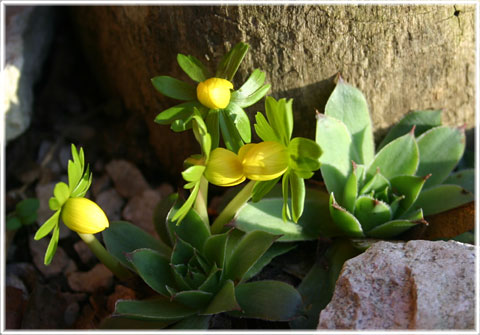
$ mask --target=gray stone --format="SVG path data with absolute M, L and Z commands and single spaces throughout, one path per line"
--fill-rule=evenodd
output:
M 115 189 L 111 188 L 102 192 L 98 195 L 96 199 L 96 203 L 103 209 L 107 216 L 110 221 L 120 220 L 121 216 L 122 209 L 125 203 L 124 199 L 119 195 Z
M 321 313 L 318 329 L 473 329 L 475 324 L 474 316 L 475 304 L 475 246 L 454 242 L 414 240 L 406 243 L 379 242 L 374 244 L 364 253 L 346 262 L 338 279 L 332 300 Z
M 88 264 L 95 256 L 86 243 L 82 241 L 78 241 L 73 246 L 79 257 L 83 264 Z
M 93 268 L 87 272 L 74 272 L 68 275 L 68 283 L 71 289 L 78 292 L 87 292 L 92 293 L 100 289 L 105 289 L 110 287 L 113 282 L 113 274 L 104 264 L 99 263 Z
M 152 190 L 146 190 L 140 194 L 135 196 L 129 200 L 123 211 L 122 215 L 124 219 L 138 226 L 153 235 L 156 234 L 153 222 L 153 214 L 156 207 L 162 199 L 162 197 L 158 191 Z
M 50 238 L 46 237 L 40 240 L 36 241 L 31 237 L 29 241 L 30 248 L 33 260 L 33 262 L 37 268 L 46 278 L 53 277 L 62 273 L 66 275 L 76 270 L 77 268 L 75 264 L 68 256 L 62 247 L 58 246 L 56 252 L 50 265 L 44 265 L 44 256 L 47 249 Z
M 106 165 L 106 170 L 108 174 L 112 180 L 118 193 L 122 196 L 126 198 L 130 198 L 134 196 L 143 192 L 144 190 L 149 189 L 149 186 L 139 169 L 136 166 L 129 162 L 124 160 L 113 160 Z

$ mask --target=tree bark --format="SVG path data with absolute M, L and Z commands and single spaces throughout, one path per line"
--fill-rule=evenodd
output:
M 365 94 L 369 105 L 377 140 L 409 110 L 433 108 L 444 110 L 443 120 L 445 124 L 474 126 L 475 58 L 475 5 L 327 5 L 241 5 L 236 6 L 111 6 L 73 7 L 71 11 L 86 52 L 99 79 L 109 92 L 120 97 L 127 109 L 143 118 L 148 126 L 150 142 L 166 172 L 178 175 L 183 161 L 189 154 L 198 153 L 200 149 L 190 133 L 175 134 L 166 127 L 155 124 L 152 119 L 161 111 L 177 102 L 167 98 L 155 91 L 149 79 L 157 75 L 167 75 L 188 80 L 176 63 L 176 53 L 190 54 L 210 64 L 212 70 L 223 54 L 238 41 L 248 42 L 251 47 L 233 83 L 237 88 L 256 67 L 266 72 L 268 82 L 272 84 L 271 95 L 277 98 L 283 97 L 294 98 L 295 134 L 313 138 L 315 130 L 315 110 L 323 111 L 325 103 L 334 86 L 333 78 L 339 71 L 346 81 L 357 87 Z M 264 107 L 262 102 L 248 109 L 250 116 Z

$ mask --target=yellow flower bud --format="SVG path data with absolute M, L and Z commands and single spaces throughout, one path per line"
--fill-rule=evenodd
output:
M 239 184 L 245 180 L 241 163 L 237 155 L 229 150 L 222 148 L 216 148 L 211 152 L 209 160 L 204 173 L 205 178 L 211 183 L 220 186 L 233 186 Z
M 211 78 L 207 80 L 198 84 L 197 89 L 197 97 L 201 104 L 211 109 L 222 109 L 228 106 L 230 100 L 231 94 L 230 90 L 233 89 L 233 84 L 229 81 L 224 79 L 218 78 Z
M 109 222 L 107 217 L 103 210 L 94 202 L 86 198 L 69 198 L 62 207 L 61 214 L 62 222 L 70 229 L 78 233 L 85 234 L 94 234 L 100 232 L 109 227 Z
M 271 141 L 254 144 L 248 144 L 241 147 L 239 151 L 238 155 L 243 167 L 244 175 L 251 180 L 263 181 L 275 179 L 285 173 L 288 167 L 288 152 L 286 147 L 280 143 Z

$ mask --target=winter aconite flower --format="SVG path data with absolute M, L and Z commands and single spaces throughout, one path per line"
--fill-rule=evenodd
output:
M 100 232 L 109 227 L 109 222 L 107 217 L 103 210 L 94 202 L 86 198 L 69 198 L 63 206 L 61 213 L 61 219 L 68 228 L 78 233 L 85 234 L 94 234 Z
M 224 79 L 218 78 L 211 78 L 199 83 L 197 87 L 197 97 L 201 104 L 211 109 L 222 109 L 228 106 L 231 96 L 230 90 L 233 89 L 233 84 L 229 81 Z
M 224 186 L 224 187 L 237 185 L 243 182 L 246 178 L 244 174 L 241 161 L 237 155 L 231 151 L 223 148 L 217 148 L 212 151 L 204 175 L 209 182 L 218 186 Z

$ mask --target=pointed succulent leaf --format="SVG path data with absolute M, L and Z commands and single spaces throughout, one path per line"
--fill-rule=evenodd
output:
M 292 109 L 293 99 L 287 100 L 283 98 L 277 101 L 272 97 L 268 96 L 265 100 L 265 109 L 268 121 L 280 142 L 286 146 L 289 144 L 293 129 L 293 113 Z
M 252 193 L 252 200 L 253 202 L 257 202 L 259 201 L 267 195 L 273 189 L 280 179 L 282 177 L 278 177 L 278 178 L 267 181 L 257 181 L 254 186 Z
M 419 162 L 419 152 L 416 140 L 412 132 L 396 139 L 388 144 L 377 153 L 373 161 L 367 169 L 367 178 L 373 177 L 379 168 L 381 174 L 388 179 L 401 175 L 412 175 L 416 172 Z
M 343 196 L 342 202 L 340 204 L 348 211 L 352 213 L 354 213 L 355 209 L 355 202 L 358 195 L 358 183 L 356 174 L 356 170 L 355 165 L 347 180 L 346 181 Z
M 396 195 L 394 192 L 391 196 L 392 198 L 390 204 L 390 205 L 394 219 L 400 215 L 397 214 L 400 206 L 400 202 L 406 197 L 403 195 Z
M 399 203 L 399 209 L 395 213 L 396 216 L 399 216 L 408 211 L 417 199 L 425 183 L 426 177 L 410 176 L 397 176 L 390 180 L 393 192 L 398 195 L 403 195 L 404 197 Z
M 116 303 L 114 315 L 120 315 L 142 320 L 180 320 L 195 314 L 196 310 L 189 308 L 184 305 L 174 301 L 172 301 L 168 298 L 159 297 L 152 299 L 140 301 L 136 300 L 120 300 Z
M 417 172 L 418 175 L 422 175 L 433 174 L 426 182 L 424 186 L 426 189 L 443 182 L 457 165 L 463 154 L 465 149 L 465 134 L 463 129 L 447 127 L 445 126 L 431 129 L 420 136 L 417 141 L 420 155 L 420 161 Z
M 144 281 L 147 284 L 154 290 L 162 295 L 169 296 L 169 292 L 167 291 L 166 286 L 175 286 L 175 281 L 172 275 L 169 260 L 155 250 L 143 248 L 127 254 L 127 259 L 129 259 L 135 270 Z
M 362 237 L 364 236 L 362 227 L 360 223 L 354 215 L 342 207 L 338 205 L 332 192 L 330 197 L 329 204 L 330 215 L 337 226 L 346 234 L 351 237 Z
M 408 230 L 412 227 L 416 225 L 425 222 L 423 221 L 417 221 L 403 220 L 395 220 L 389 221 L 383 224 L 378 226 L 367 232 L 367 236 L 381 239 L 385 239 L 394 237 Z
M 44 262 L 45 266 L 50 264 L 52 260 L 54 255 L 55 255 L 58 244 L 59 236 L 59 226 L 58 224 L 54 227 L 52 236 L 46 251 L 44 258 Z
M 206 125 L 209 133 L 211 137 L 211 151 L 219 146 L 220 133 L 219 126 L 219 111 L 217 110 L 210 109 L 205 120 Z
M 115 221 L 110 223 L 109 229 L 105 229 L 102 233 L 103 239 L 108 251 L 124 265 L 131 268 L 130 262 L 125 258 L 125 254 L 132 252 L 137 249 L 144 248 L 152 249 L 157 251 L 166 258 L 170 258 L 171 250 L 168 246 L 148 233 L 136 226 L 128 222 L 122 221 Z
M 280 142 L 280 139 L 275 132 L 272 127 L 268 122 L 263 114 L 259 112 L 255 115 L 256 122 L 254 126 L 256 134 L 264 141 L 266 142 L 267 141 Z
M 340 77 L 337 85 L 329 98 L 325 107 L 325 115 L 335 118 L 343 122 L 348 129 L 352 137 L 352 150 L 356 153 L 350 158 L 361 164 L 368 165 L 372 160 L 374 156 L 374 145 L 371 121 L 368 109 L 367 101 L 361 91 L 354 87 L 345 83 Z
M 173 300 L 179 302 L 184 305 L 193 309 L 199 309 L 205 307 L 210 301 L 213 297 L 212 293 L 199 290 L 192 290 L 188 291 L 182 291 L 177 293 L 173 298 Z
M 54 227 L 58 226 L 59 220 L 60 210 L 58 210 L 38 229 L 34 237 L 35 240 L 39 240 L 48 235 Z
M 234 76 L 238 69 L 241 63 L 249 48 L 248 44 L 242 42 L 238 42 L 227 54 L 224 55 L 217 68 L 216 74 L 215 76 L 219 78 L 223 78 L 227 80 L 232 81 Z
M 177 237 L 176 242 L 171 255 L 171 259 L 170 260 L 172 264 L 176 265 L 181 264 L 186 264 L 193 257 L 194 253 L 194 248 L 188 243 Z
M 290 143 L 288 147 L 288 153 L 290 158 L 289 163 L 290 167 L 294 170 L 303 171 L 317 171 L 320 167 L 320 158 L 322 151 L 318 144 L 316 142 L 306 138 L 300 137 L 295 137 Z
M 172 272 L 172 274 L 174 278 L 176 283 L 176 287 L 177 287 L 179 291 L 186 291 L 194 289 L 185 279 L 185 277 L 187 274 L 187 267 L 185 264 L 181 264 L 173 265 L 175 264 L 170 264 Z
M 214 265 L 211 270 L 209 274 L 205 280 L 198 288 L 200 290 L 212 293 L 216 293 L 218 291 L 221 277 L 222 270 L 218 268 Z
M 364 232 L 368 233 L 368 231 L 375 227 L 388 221 L 392 219 L 392 214 L 391 209 L 389 205 L 381 201 L 371 197 L 363 195 L 359 197 L 356 201 L 355 208 L 355 216 L 360 223 Z
M 196 90 L 193 86 L 189 84 L 174 78 L 167 76 L 158 76 L 151 79 L 153 85 L 157 91 L 168 97 L 179 100 L 193 101 L 197 99 Z
M 193 80 L 197 82 L 202 82 L 212 77 L 211 73 L 205 66 L 202 62 L 193 56 L 189 55 L 177 54 L 177 61 L 179 65 L 186 74 Z
M 202 105 L 197 101 L 190 101 L 188 102 L 182 103 L 174 106 L 163 111 L 157 115 L 154 121 L 159 124 L 164 125 L 168 125 L 172 123 L 177 120 L 186 120 L 194 114 L 194 108 L 203 109 Z
M 231 279 L 235 281 L 241 281 L 243 277 L 246 273 L 268 249 L 279 236 L 274 235 L 263 231 L 252 231 L 254 232 L 247 233 L 238 243 L 232 253 L 226 265 L 225 276 L 226 279 Z
M 163 199 L 160 202 L 155 208 L 153 216 L 153 222 L 157 233 L 160 238 L 167 246 L 172 247 L 174 242 L 175 237 L 173 235 L 174 228 L 171 229 L 167 227 L 168 223 L 168 216 L 172 208 L 178 200 L 178 193 L 174 193 Z
M 377 171 L 374 176 L 370 178 L 361 189 L 359 194 L 369 194 L 373 191 L 374 193 L 379 192 L 383 190 L 388 187 L 388 188 L 392 188 L 391 187 L 390 181 L 386 178 L 377 170 Z
M 211 317 L 210 315 L 196 315 L 183 319 L 168 328 L 170 329 L 174 329 L 185 330 L 185 329 L 192 330 L 206 330 L 209 328 L 209 324 Z M 153 327 L 149 329 L 158 329 L 157 327 Z
M 298 316 L 300 312 L 302 304 L 302 298 L 296 289 L 292 286 L 280 281 L 266 280 L 240 284 L 235 288 L 235 293 L 238 303 L 242 309 L 242 313 L 236 312 L 231 314 L 238 316 L 252 318 L 257 318 L 272 321 L 288 321 Z
M 422 208 L 425 216 L 427 216 L 443 212 L 460 206 L 468 203 L 474 201 L 475 197 L 474 195 L 460 186 L 456 185 L 444 185 L 438 185 L 422 191 L 412 207 L 413 210 Z
M 475 169 L 465 169 L 454 173 L 449 176 L 444 182 L 444 184 L 451 184 L 458 185 L 462 187 L 473 194 L 475 193 Z
M 297 247 L 292 243 L 274 243 L 258 260 L 247 272 L 242 280 L 245 282 L 257 275 L 267 265 L 272 261 L 272 259 L 288 252 Z
M 228 117 L 235 126 L 242 139 L 245 143 L 251 143 L 251 128 L 250 121 L 247 115 L 243 109 L 238 105 L 232 102 L 224 110 L 225 115 Z
M 212 314 L 217 314 L 223 312 L 235 310 L 240 310 L 240 307 L 237 302 L 235 295 L 235 288 L 233 280 L 227 280 L 224 285 L 216 295 L 207 307 L 202 313 L 207 315 Z
M 409 212 L 401 216 L 400 218 L 403 219 L 411 221 L 420 221 L 424 219 L 423 210 L 421 208 L 414 211 Z
M 240 134 L 232 119 L 227 114 L 225 110 L 221 110 L 219 113 L 219 120 L 220 128 L 223 140 L 227 149 L 235 153 L 237 153 L 240 148 L 244 143 Z
M 352 169 L 352 165 L 351 161 L 355 159 L 351 155 L 351 151 L 352 141 L 351 136 L 346 126 L 340 121 L 332 117 L 317 113 L 316 141 L 323 150 L 320 160 L 321 164 L 321 172 L 328 192 L 333 192 L 339 199 L 343 199 L 344 186 Z
M 379 145 L 378 150 L 379 150 L 392 141 L 397 138 L 406 134 L 415 126 L 415 136 L 418 137 L 426 131 L 430 129 L 441 125 L 441 110 L 425 110 L 423 111 L 413 111 L 405 115 L 388 133 Z
M 226 251 L 227 243 L 231 230 L 230 230 L 222 234 L 216 234 L 208 237 L 205 242 L 203 248 L 203 255 L 211 262 L 216 264 L 216 266 L 223 269 L 224 267 L 224 263 L 226 255 Z

